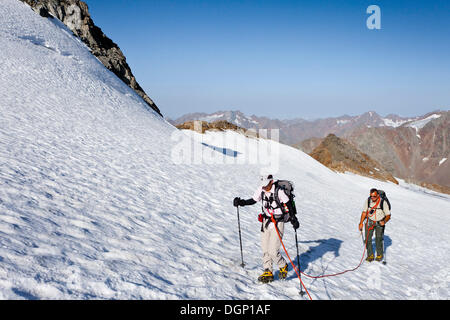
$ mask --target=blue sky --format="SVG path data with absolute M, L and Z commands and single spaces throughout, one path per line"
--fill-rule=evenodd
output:
M 122 49 L 139 83 L 160 108 L 164 116 L 174 118 L 190 112 L 213 112 L 219 110 L 239 110 L 245 113 L 284 119 L 298 117 L 309 119 L 347 114 L 356 115 L 373 109 L 381 115 L 393 113 L 405 116 L 419 115 L 438 109 L 448 110 L 450 105 L 450 1 L 256 1 L 204 1 L 86 0 L 95 23 Z M 365 10 L 372 3 L 381 8 L 381 30 L 369 30 L 366 26 L 368 15 Z

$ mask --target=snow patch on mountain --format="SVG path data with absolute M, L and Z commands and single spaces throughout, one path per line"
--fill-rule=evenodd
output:
M 393 128 L 395 128 L 400 126 L 405 123 L 413 120 L 414 119 L 400 120 L 394 121 L 394 120 L 387 118 L 382 118 L 382 120 L 385 126 L 395 127 Z
M 406 125 L 407 127 L 411 127 L 415 129 L 417 133 L 420 129 L 421 129 L 428 123 L 433 120 L 436 119 L 440 118 L 442 116 L 439 114 L 433 114 L 423 119 L 414 121 L 407 124 Z

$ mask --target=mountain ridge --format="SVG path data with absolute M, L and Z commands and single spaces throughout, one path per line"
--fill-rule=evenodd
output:
M 225 120 L 247 129 L 253 128 L 258 129 L 280 129 L 280 141 L 286 144 L 293 145 L 298 144 L 307 139 L 312 138 L 323 138 L 330 133 L 336 134 L 339 136 L 351 131 L 358 127 L 377 127 L 381 126 L 392 127 L 396 127 L 408 122 L 418 119 L 421 116 L 409 117 L 404 117 L 392 114 L 382 117 L 374 111 L 368 111 L 359 115 L 354 116 L 344 115 L 336 117 L 328 117 L 311 120 L 301 118 L 285 119 L 283 120 L 254 115 L 248 116 L 237 109 L 232 111 L 219 111 L 211 113 L 205 113 L 201 112 L 193 113 L 189 113 L 175 119 L 168 119 L 169 122 L 175 125 L 194 120 L 201 120 L 209 122 L 213 120 Z

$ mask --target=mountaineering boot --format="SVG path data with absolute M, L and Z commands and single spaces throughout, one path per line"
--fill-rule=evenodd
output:
M 379 262 L 380 261 L 382 261 L 383 257 L 382 255 L 377 255 L 375 259 L 375 260 Z
M 262 283 L 268 283 L 273 281 L 274 279 L 273 273 L 269 269 L 265 269 L 263 273 L 263 274 L 258 277 L 258 281 Z
M 372 255 L 371 255 L 367 257 L 366 260 L 366 261 L 371 262 L 374 260 L 374 256 Z
M 279 269 L 279 279 L 283 279 L 282 280 L 286 279 L 288 271 L 288 264 L 285 265 L 285 266 Z

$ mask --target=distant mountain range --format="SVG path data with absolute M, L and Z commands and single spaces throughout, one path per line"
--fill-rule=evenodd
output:
M 333 117 L 314 120 L 307 120 L 300 118 L 286 120 L 272 119 L 265 117 L 259 117 L 255 115 L 248 116 L 239 111 L 220 111 L 209 114 L 205 113 L 190 113 L 182 116 L 174 120 L 168 119 L 172 124 L 178 125 L 188 121 L 199 120 L 210 122 L 218 120 L 224 120 L 244 128 L 267 129 L 276 128 L 280 129 L 280 142 L 291 145 L 299 144 L 301 142 L 312 137 L 322 138 L 331 133 L 341 136 L 353 131 L 358 128 L 387 127 L 397 127 L 408 122 L 420 119 L 420 117 L 401 117 L 397 115 L 391 114 L 384 117 L 379 116 L 376 112 L 370 111 L 358 116 L 352 116 L 346 115 L 339 117 Z
M 421 116 L 411 117 L 403 117 L 393 114 L 383 117 L 372 111 L 356 116 L 349 116 L 333 117 L 314 120 L 307 120 L 299 118 L 288 120 L 271 119 L 266 117 L 248 116 L 239 111 L 219 111 L 211 114 L 203 113 L 191 113 L 174 120 L 168 120 L 176 126 L 188 121 L 199 120 L 211 122 L 220 120 L 229 122 L 243 128 L 267 129 L 276 128 L 280 129 L 280 142 L 294 146 L 309 154 L 320 145 L 327 135 L 333 134 L 351 143 L 360 151 L 379 163 L 381 167 L 394 176 L 414 183 L 429 187 L 442 192 L 450 192 L 450 165 L 448 159 L 450 155 L 450 111 L 435 111 Z M 329 147 L 334 139 L 326 145 Z

